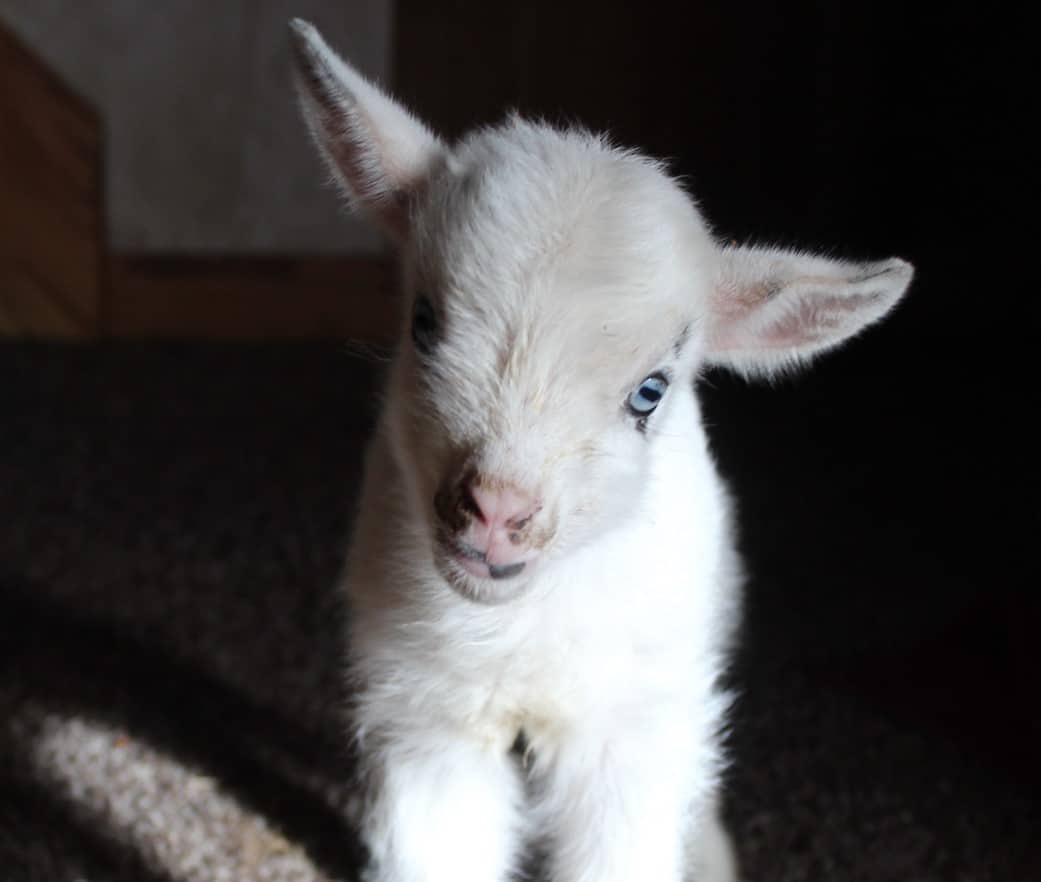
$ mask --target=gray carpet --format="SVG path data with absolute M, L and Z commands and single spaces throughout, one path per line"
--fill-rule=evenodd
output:
M 360 444 L 372 416 L 377 385 L 374 367 L 331 347 L 63 347 L 0 346 L 0 875 L 2 882 L 192 882 L 355 878 L 361 852 L 346 820 L 351 766 L 340 737 L 340 612 L 331 593 L 358 479 Z M 727 807 L 748 882 L 1038 882 L 1041 878 L 1041 800 L 1032 744 L 1006 713 L 985 670 L 954 650 L 959 618 L 973 612 L 953 583 L 946 613 L 934 615 L 935 590 L 918 603 L 912 586 L 950 577 L 943 567 L 974 577 L 970 564 L 906 528 L 917 517 L 911 492 L 903 496 L 904 520 L 880 519 L 870 480 L 839 457 L 821 458 L 815 479 L 783 467 L 783 449 L 803 443 L 798 419 L 723 381 L 706 391 L 719 458 L 739 484 L 752 563 L 748 630 L 734 674 L 742 693 L 732 739 L 734 760 Z M 795 554 L 792 544 L 811 526 L 813 554 Z M 795 493 L 798 512 L 783 518 L 777 496 Z M 869 524 L 858 533 L 841 516 L 855 508 Z M 882 541 L 903 549 L 897 557 L 867 553 Z M 759 427 L 770 443 L 741 442 Z

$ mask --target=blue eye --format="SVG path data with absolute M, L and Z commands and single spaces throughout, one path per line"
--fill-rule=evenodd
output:
M 628 407 L 633 414 L 640 417 L 646 417 L 655 410 L 663 397 L 668 386 L 668 381 L 660 372 L 646 378 L 630 395 L 628 401 Z

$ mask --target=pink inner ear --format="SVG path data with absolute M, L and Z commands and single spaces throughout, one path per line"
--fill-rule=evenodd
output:
M 331 162 L 338 171 L 352 201 L 383 226 L 385 230 L 400 241 L 407 236 L 409 202 L 418 185 L 418 180 L 408 178 L 406 170 L 389 167 L 389 156 L 382 144 L 379 136 L 364 113 L 356 107 L 350 110 L 350 122 L 346 125 L 335 118 L 333 110 L 322 107 L 326 116 L 326 128 L 321 137 L 321 143 Z
M 304 111 L 311 133 L 353 208 L 361 210 L 400 241 L 407 237 L 410 198 L 425 179 L 433 159 L 441 150 L 440 142 L 404 109 L 335 55 L 311 26 L 298 21 L 293 27 L 297 75 Z
M 778 285 L 763 281 L 757 284 L 744 286 L 739 286 L 735 284 L 722 285 L 714 301 L 714 310 L 726 321 L 737 321 L 781 292 L 782 288 Z
M 753 301 L 750 297 L 744 301 L 757 303 L 740 318 L 730 317 L 714 342 L 719 348 L 766 349 L 791 348 L 824 343 L 841 337 L 854 330 L 861 323 L 854 317 L 885 299 L 882 291 L 860 294 L 836 295 L 809 292 L 795 297 L 783 312 L 763 327 L 754 328 L 756 307 L 768 309 L 769 294 L 762 294 Z

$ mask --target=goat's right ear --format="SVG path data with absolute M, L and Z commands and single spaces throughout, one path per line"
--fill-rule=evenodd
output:
M 912 265 L 897 258 L 867 263 L 854 263 L 777 248 L 733 246 L 724 247 L 709 309 L 708 359 L 747 374 L 767 374 L 795 366 L 821 351 L 833 348 L 869 325 L 882 319 L 904 295 L 914 275 Z
M 408 236 L 408 197 L 424 182 L 436 158 L 444 151 L 440 141 L 407 111 L 371 84 L 330 49 L 315 27 L 299 18 L 290 23 L 295 80 L 303 114 L 314 141 L 353 208 L 364 213 L 400 242 Z

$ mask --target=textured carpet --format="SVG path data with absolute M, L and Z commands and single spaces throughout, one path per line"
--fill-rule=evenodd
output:
M 332 593 L 358 478 L 361 443 L 374 411 L 377 370 L 335 348 L 62 347 L 0 346 L 0 879 L 4 882 L 192 882 L 355 878 L 360 851 L 345 820 L 350 766 L 340 737 L 340 613 Z M 998 698 L 985 668 L 957 650 L 959 621 L 972 614 L 973 557 L 960 557 L 958 538 L 914 529 L 931 511 L 911 489 L 941 478 L 943 456 L 932 479 L 911 461 L 888 489 L 839 453 L 807 459 L 785 454 L 809 443 L 834 452 L 859 428 L 831 427 L 827 438 L 809 436 L 828 422 L 782 411 L 785 402 L 723 381 L 705 390 L 719 458 L 738 484 L 752 569 L 747 634 L 735 675 L 742 693 L 732 739 L 734 760 L 727 806 L 748 882 L 1038 882 L 1041 878 L 1041 782 L 1022 720 Z M 899 484 L 901 517 L 886 516 L 881 500 Z M 936 615 L 936 590 L 911 590 L 940 581 L 950 602 Z M 827 386 L 800 398 L 827 408 Z M 888 399 L 860 385 L 869 409 Z

